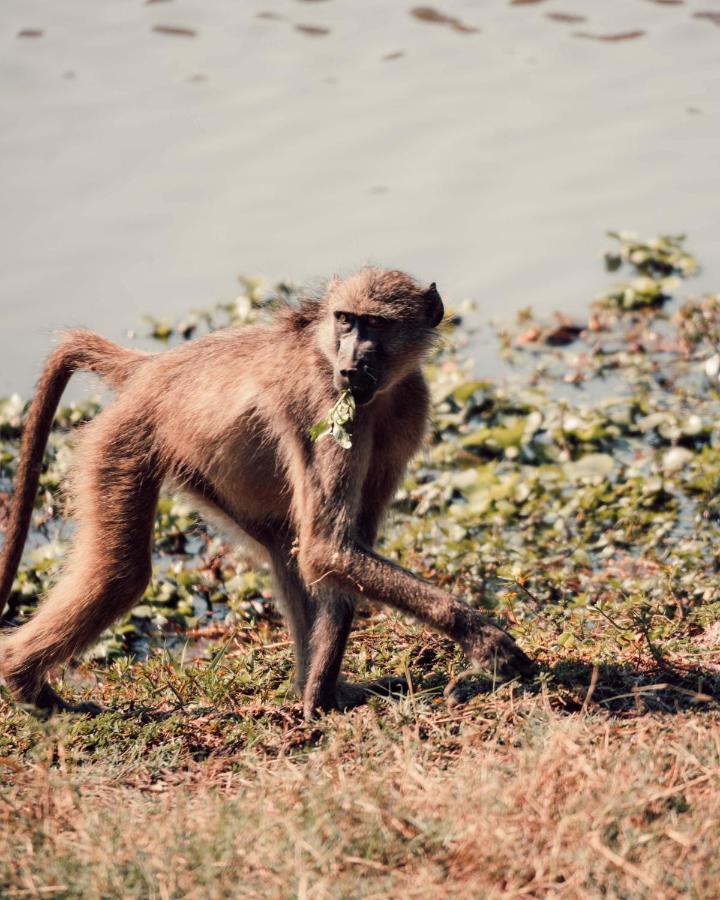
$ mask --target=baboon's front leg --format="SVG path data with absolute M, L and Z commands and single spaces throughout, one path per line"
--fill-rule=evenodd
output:
M 363 547 L 347 537 L 341 544 L 316 540 L 307 543 L 305 552 L 301 549 L 301 566 L 309 580 L 325 577 L 340 590 L 359 592 L 375 601 L 395 607 L 455 640 L 463 649 L 470 661 L 480 665 L 502 679 L 531 675 L 536 667 L 507 632 L 455 597 L 414 575 L 409 571 Z
M 300 575 L 311 590 L 336 591 L 338 596 L 361 596 L 393 607 L 414 617 L 457 642 L 470 660 L 503 679 L 532 674 L 535 666 L 507 632 L 455 597 L 369 549 L 368 545 L 374 539 L 378 517 L 391 492 L 392 477 L 369 480 L 363 468 L 362 438 L 359 434 L 350 454 L 328 442 L 316 448 L 313 468 L 308 470 L 305 489 L 297 488 L 296 505 L 299 515 L 299 550 L 297 558 Z M 305 697 L 305 713 L 330 706 L 331 690 L 338 673 L 351 619 L 337 603 L 325 605 L 315 625 L 311 648 L 312 659 Z M 366 485 L 361 493 L 357 491 L 357 484 Z
M 352 624 L 354 606 L 352 598 L 347 594 L 331 592 L 328 588 L 323 588 L 317 592 L 318 599 L 316 616 L 310 639 L 310 650 L 308 674 L 303 697 L 304 713 L 309 718 L 318 711 L 328 711 L 337 707 L 337 684 L 346 645 Z

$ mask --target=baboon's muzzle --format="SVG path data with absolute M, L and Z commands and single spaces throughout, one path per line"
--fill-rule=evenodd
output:
M 342 391 L 349 388 L 357 404 L 361 405 L 370 401 L 374 394 L 378 385 L 378 380 L 367 366 L 360 365 L 356 367 L 341 369 L 335 373 L 335 386 Z

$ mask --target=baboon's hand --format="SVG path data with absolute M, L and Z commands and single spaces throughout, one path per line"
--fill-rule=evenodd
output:
M 480 623 L 473 623 L 466 636 L 461 639 L 460 643 L 469 661 L 474 665 L 500 680 L 509 680 L 518 676 L 529 677 L 536 671 L 536 665 L 520 648 L 509 634 L 499 627 L 483 619 Z

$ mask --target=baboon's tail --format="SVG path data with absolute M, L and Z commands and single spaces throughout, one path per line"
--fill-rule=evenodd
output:
M 61 343 L 49 358 L 38 382 L 34 398 L 29 409 L 23 433 L 12 509 L 0 558 L 0 617 L 5 608 L 20 561 L 29 528 L 39 480 L 44 452 L 54 416 L 64 390 L 73 372 L 79 370 L 93 371 L 103 376 L 115 387 L 121 386 L 138 364 L 148 357 L 146 353 L 122 348 L 92 332 L 72 331 L 64 335 Z

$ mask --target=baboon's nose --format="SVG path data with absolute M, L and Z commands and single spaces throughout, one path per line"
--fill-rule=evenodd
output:
M 375 378 L 363 367 L 348 366 L 337 370 L 336 387 L 339 389 L 350 389 L 355 397 L 356 401 L 360 403 L 365 402 L 371 397 L 374 392 Z

